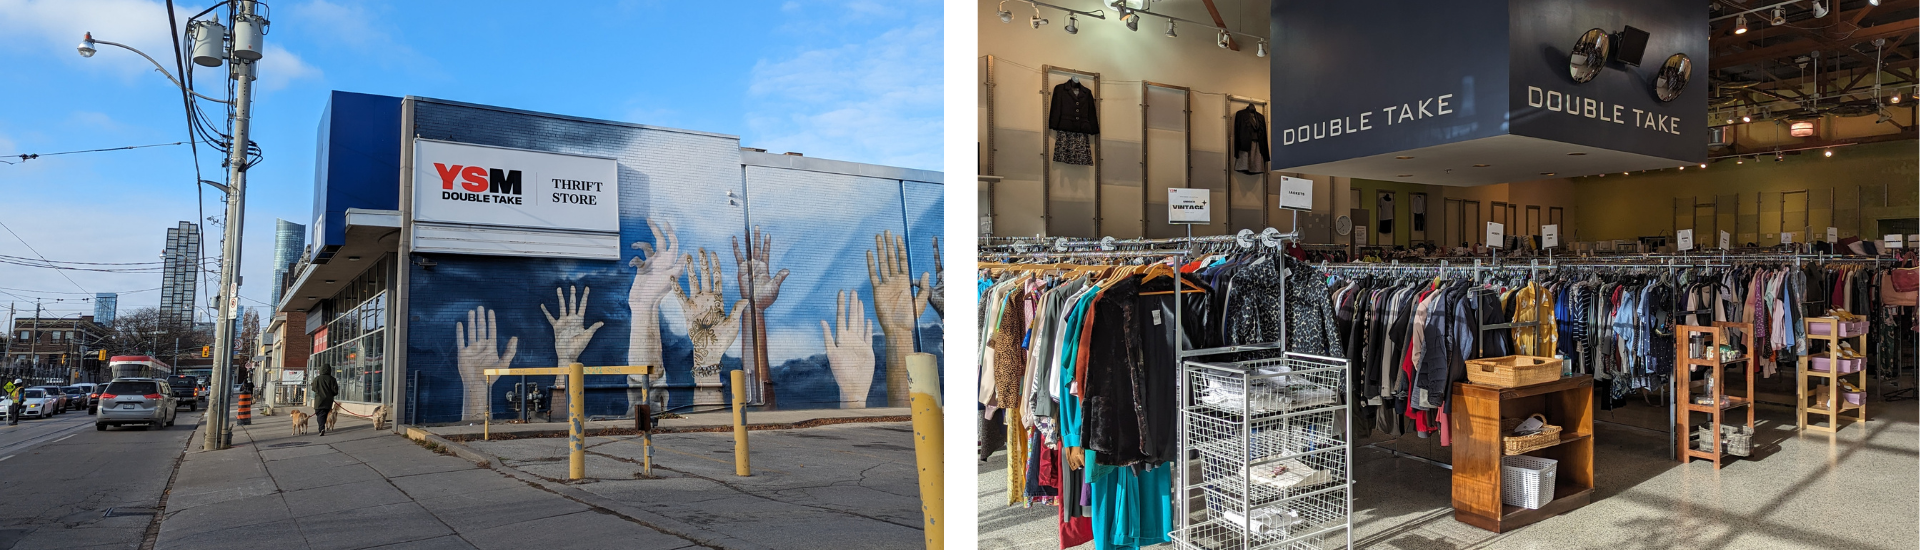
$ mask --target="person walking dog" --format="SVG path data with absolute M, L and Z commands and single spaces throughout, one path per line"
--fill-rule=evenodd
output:
M 332 375 L 332 367 L 323 365 L 319 370 L 319 374 L 310 381 L 309 387 L 314 400 L 313 404 L 314 418 L 318 423 L 320 437 L 326 435 L 327 423 L 331 414 L 335 398 L 339 391 L 338 383 Z

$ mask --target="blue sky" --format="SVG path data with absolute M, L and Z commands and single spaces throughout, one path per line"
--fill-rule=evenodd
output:
M 255 95 L 253 132 L 266 157 L 250 174 L 243 267 L 243 304 L 253 308 L 268 300 L 274 219 L 304 222 L 310 217 L 317 122 L 328 90 L 430 97 L 738 135 L 746 146 L 841 160 L 941 170 L 941 4 L 930 0 L 741 2 L 598 1 L 573 3 L 284 0 L 271 3 L 272 25 Z M 137 54 L 105 46 L 91 59 L 74 51 L 83 33 L 139 48 L 173 69 L 164 3 L 152 0 L 0 0 L 0 54 L 11 66 L 0 75 L 0 156 L 184 141 L 187 132 L 178 93 Z M 211 191 L 196 204 L 193 163 L 186 145 L 42 158 L 0 167 L 0 220 L 20 238 L 0 231 L 0 255 L 34 257 L 27 244 L 54 261 L 157 262 L 167 226 L 218 214 L 223 206 Z M 159 285 L 158 274 L 67 272 L 0 264 L 0 304 L 44 298 L 51 316 L 91 310 L 80 292 L 122 292 L 120 311 L 158 304 Z M 223 181 L 217 155 L 201 147 L 201 172 Z M 224 77 L 223 67 L 195 73 L 204 94 L 219 96 L 205 84 Z M 209 3 L 176 3 L 180 21 Z M 207 252 L 217 254 L 217 227 L 208 226 Z

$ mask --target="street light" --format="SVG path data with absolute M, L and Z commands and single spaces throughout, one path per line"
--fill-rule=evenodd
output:
M 185 86 L 154 59 L 143 52 L 127 45 L 93 38 L 90 32 L 87 32 L 77 50 L 85 58 L 91 58 L 97 51 L 96 44 L 101 44 L 119 47 L 135 53 L 152 63 L 158 72 L 160 72 L 176 86 L 189 93 L 206 100 L 224 104 L 233 104 L 228 100 L 223 100 L 203 95 Z

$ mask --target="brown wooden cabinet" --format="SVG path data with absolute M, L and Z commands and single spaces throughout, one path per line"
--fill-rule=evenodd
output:
M 1696 458 L 1710 459 L 1718 470 L 1728 453 L 1722 429 L 1732 413 L 1735 424 L 1739 421 L 1735 409 L 1745 408 L 1745 433 L 1749 438 L 1754 431 L 1755 411 L 1753 406 L 1754 384 L 1751 351 L 1754 345 L 1752 323 L 1716 322 L 1709 326 L 1678 325 L 1675 330 L 1677 367 L 1673 377 L 1673 391 L 1677 413 L 1675 418 L 1676 458 L 1684 463 Z M 1708 416 L 1706 427 L 1711 430 L 1711 439 L 1706 441 L 1714 450 L 1694 449 L 1692 444 L 1694 412 Z M 1744 394 L 1728 396 L 1725 372 L 1728 367 L 1738 368 L 1744 380 Z M 1696 396 L 1689 372 L 1696 366 L 1708 367 L 1702 395 Z M 1727 353 L 1735 342 L 1740 344 L 1738 357 L 1732 357 Z M 1692 349 L 1697 344 L 1701 349 Z
M 1461 382 L 1454 385 L 1450 423 L 1452 434 L 1452 498 L 1456 520 L 1495 532 L 1506 532 L 1589 504 L 1593 490 L 1593 380 L 1591 375 L 1577 375 L 1539 384 L 1506 388 Z M 1503 452 L 1501 419 L 1506 418 L 1525 418 L 1537 413 L 1544 415 L 1548 423 L 1562 427 L 1561 443 L 1521 454 L 1558 460 L 1553 501 L 1538 510 L 1503 504 L 1501 473 Z

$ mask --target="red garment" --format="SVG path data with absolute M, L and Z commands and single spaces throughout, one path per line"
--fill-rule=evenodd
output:
M 1202 267 L 1202 260 L 1196 260 L 1183 266 L 1178 270 L 1182 273 L 1193 273 Z
M 1091 529 L 1091 518 L 1085 517 L 1066 517 L 1067 506 L 1060 506 L 1060 512 L 1061 520 L 1059 532 L 1061 548 L 1065 549 L 1089 543 L 1093 540 Z
M 1043 447 L 1038 451 L 1039 457 L 1039 464 L 1038 481 L 1042 487 L 1055 488 L 1055 494 L 1060 494 L 1060 469 L 1057 457 L 1059 452 L 1058 450 Z

